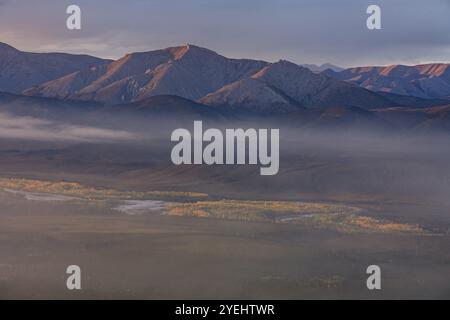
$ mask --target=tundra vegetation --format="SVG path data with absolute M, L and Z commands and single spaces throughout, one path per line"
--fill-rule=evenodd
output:
M 290 201 L 264 201 L 223 199 L 219 200 L 209 200 L 207 194 L 191 192 L 151 191 L 145 192 L 122 191 L 89 187 L 73 182 L 61 182 L 18 179 L 0 179 L 0 188 L 7 191 L 29 192 L 35 195 L 57 195 L 75 197 L 71 200 L 87 200 L 95 204 L 97 200 L 107 200 L 106 207 L 110 208 L 118 202 L 129 200 L 164 200 L 166 205 L 157 211 L 163 214 L 175 217 L 184 217 L 207 218 L 267 223 L 288 223 L 301 224 L 313 228 L 324 228 L 346 233 L 362 232 L 369 233 L 397 233 L 432 234 L 418 225 L 403 223 L 398 223 L 383 219 L 378 219 L 363 215 L 365 210 L 351 206 L 339 204 Z M 52 202 L 51 198 L 34 197 L 28 199 L 46 199 Z M 150 208 L 147 213 L 154 213 Z M 141 212 L 146 213 L 145 208 Z M 106 205 L 102 201 L 102 206 Z

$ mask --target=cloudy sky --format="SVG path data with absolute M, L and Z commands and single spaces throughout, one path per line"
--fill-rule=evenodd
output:
M 397 64 L 395 63 L 414 64 L 428 62 L 450 62 L 450 0 L 238 0 L 38 0 L 0 0 L 0 41 L 8 43 L 22 50 L 43 52 L 56 51 L 91 54 L 108 58 L 117 58 L 129 52 L 150 50 L 188 43 L 204 46 L 227 56 L 239 58 L 244 57 L 275 61 L 282 58 L 298 63 L 320 63 L 329 62 L 343 66 Z M 66 30 L 66 6 L 76 4 L 82 8 L 82 31 Z M 366 25 L 366 10 L 369 4 L 378 4 L 382 10 L 382 30 L 367 30 Z

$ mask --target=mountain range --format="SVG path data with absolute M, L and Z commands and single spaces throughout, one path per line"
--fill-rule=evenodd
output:
M 320 67 L 323 71 L 313 68 L 309 65 L 300 65 L 284 60 L 272 63 L 264 61 L 248 59 L 230 59 L 208 49 L 189 44 L 154 51 L 131 53 L 117 60 L 107 60 L 85 55 L 75 55 L 60 53 L 29 53 L 20 51 L 6 44 L 0 43 L 0 91 L 17 95 L 14 100 L 29 101 L 19 95 L 35 99 L 40 107 L 46 101 L 53 105 L 65 101 L 68 106 L 74 101 L 94 103 L 98 105 L 114 105 L 147 113 L 158 113 L 197 114 L 214 114 L 216 118 L 224 114 L 269 114 L 281 116 L 285 114 L 303 121 L 326 123 L 371 122 L 397 126 L 404 119 L 410 126 L 419 127 L 427 120 L 426 128 L 437 121 L 429 120 L 437 117 L 440 127 L 447 127 L 450 99 L 450 68 L 448 64 L 432 64 L 413 66 L 364 67 L 344 69 L 327 64 Z M 0 105 L 8 99 L 0 99 Z
M 286 112 L 294 111 L 304 107 L 316 107 L 345 105 L 366 108 L 376 108 L 397 106 L 397 104 L 368 90 L 320 73 L 314 73 L 308 69 L 287 61 L 281 61 L 274 63 L 245 59 L 229 59 L 210 50 L 191 45 L 186 45 L 153 51 L 129 54 L 116 61 L 86 68 L 31 88 L 24 91 L 24 95 L 77 100 L 98 101 L 115 104 L 139 101 L 156 95 L 174 95 L 214 106 L 225 106 L 245 108 L 255 111 Z
M 344 80 L 373 91 L 380 92 L 384 92 L 429 99 L 446 98 L 450 98 L 450 64 L 432 63 L 413 66 L 397 65 L 393 65 L 381 67 L 364 67 L 350 68 L 345 70 L 339 71 L 329 69 L 323 72 L 337 79 Z
M 230 106 L 236 108 L 245 108 L 257 111 L 274 112 L 292 112 L 304 108 L 343 106 L 348 106 L 364 108 L 380 108 L 398 105 L 383 97 L 363 88 L 333 78 L 323 74 L 315 74 L 308 69 L 287 61 L 280 61 L 268 65 L 252 75 L 227 85 L 215 92 L 209 94 L 199 101 L 205 104 L 215 106 Z

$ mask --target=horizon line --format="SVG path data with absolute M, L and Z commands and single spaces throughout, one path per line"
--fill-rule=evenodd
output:
M 57 51 L 35 50 L 31 51 L 28 49 L 20 49 L 16 46 L 0 40 L 0 44 L 3 44 L 23 53 L 50 54 L 62 54 L 81 55 L 85 55 L 104 60 L 117 61 L 130 54 L 153 52 L 153 51 L 164 50 L 172 48 L 177 48 L 189 46 L 193 46 L 199 48 L 214 52 L 214 53 L 229 59 L 247 59 L 267 62 L 268 63 L 275 63 L 282 60 L 291 62 L 300 66 L 309 65 L 313 65 L 320 67 L 326 64 L 329 64 L 335 67 L 346 69 L 369 67 L 379 67 L 402 66 L 410 67 L 434 64 L 446 64 L 450 65 L 450 61 L 444 61 L 428 60 L 413 64 L 409 63 L 405 63 L 377 64 L 347 66 L 345 66 L 327 61 L 328 62 L 318 63 L 311 62 L 299 63 L 295 62 L 286 58 L 280 58 L 275 61 L 271 61 L 248 57 L 230 57 L 217 52 L 217 51 L 209 48 L 191 43 L 187 43 L 175 45 L 154 49 L 134 51 L 130 51 L 120 56 L 112 57 L 104 57 L 100 55 L 96 55 L 87 53 L 75 52 L 71 50 L 65 51 Z

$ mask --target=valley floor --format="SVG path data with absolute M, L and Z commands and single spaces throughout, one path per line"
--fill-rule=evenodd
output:
M 308 299 L 450 298 L 450 219 L 448 197 L 448 156 L 444 151 L 411 153 L 384 145 L 379 151 L 359 152 L 302 146 L 296 154 L 285 153 L 280 174 L 269 181 L 262 179 L 253 168 L 238 169 L 174 167 L 164 163 L 166 152 L 150 152 L 140 146 L 86 145 L 57 145 L 9 141 L 0 143 L 0 298 L 125 299 Z M 382 269 L 382 290 L 370 292 L 366 286 L 366 267 L 376 264 Z M 82 291 L 66 290 L 67 265 L 79 265 L 82 270 Z M 372 143 L 369 150 L 378 150 Z
M 186 299 L 286 299 L 323 298 L 450 298 L 449 276 L 450 250 L 450 235 L 429 232 L 414 226 L 395 224 L 367 227 L 358 223 L 358 228 L 341 220 L 318 220 L 313 223 L 284 223 L 247 219 L 252 207 L 257 213 L 262 212 L 261 202 L 230 201 L 176 202 L 177 215 L 165 214 L 161 206 L 164 201 L 147 200 L 152 202 L 152 206 L 141 206 L 139 211 L 129 211 L 131 200 L 125 200 L 126 205 L 117 205 L 121 200 L 103 197 L 93 200 L 53 194 L 22 191 L 30 184 L 7 179 L 0 184 L 17 185 L 21 190 L 4 189 L 0 193 L 0 242 L 2 262 L 0 266 L 0 298 L 63 299 L 93 298 Z M 373 292 L 366 289 L 366 267 L 372 264 L 380 265 L 382 272 L 382 291 Z M 72 263 L 82 268 L 82 291 L 67 291 L 65 268 Z M 330 218 L 342 210 L 344 214 L 350 208 L 308 204 L 305 212 L 295 207 L 287 210 L 309 215 L 328 213 Z M 202 206 L 205 212 L 220 212 L 222 217 L 210 219 L 193 215 L 190 206 Z M 280 202 L 264 203 L 266 212 L 280 207 Z M 241 213 L 247 221 L 235 219 Z M 230 211 L 234 214 L 229 220 L 226 216 Z M 217 209 L 204 208 L 207 204 Z

